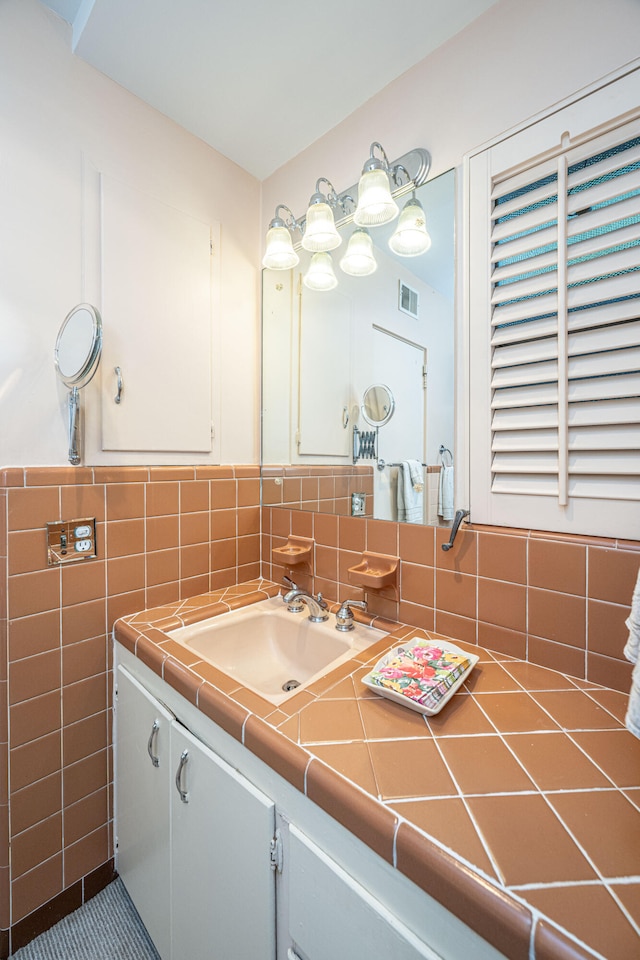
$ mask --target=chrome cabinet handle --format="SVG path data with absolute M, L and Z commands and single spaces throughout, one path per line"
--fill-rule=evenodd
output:
M 123 390 L 123 381 L 122 374 L 120 366 L 116 366 L 114 370 L 117 380 L 117 393 L 114 399 L 115 404 L 120 404 L 121 402 Z
M 160 763 L 159 758 L 154 752 L 154 747 L 157 742 L 157 737 L 160 726 L 158 719 L 155 719 L 152 726 L 148 741 L 147 747 L 148 753 L 154 767 L 159 767 Z
M 181 752 L 180 760 L 176 774 L 175 779 L 176 788 L 183 803 L 189 803 L 189 795 L 188 790 L 183 789 L 183 783 L 182 781 L 183 771 L 189 759 L 189 753 L 186 749 Z
M 349 416 L 349 411 L 347 406 L 343 406 L 342 421 L 343 429 L 347 429 L 350 417 Z

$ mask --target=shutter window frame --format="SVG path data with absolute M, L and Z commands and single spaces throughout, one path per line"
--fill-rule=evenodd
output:
M 640 107 L 620 118 L 573 137 L 570 119 L 555 146 L 502 168 L 490 148 L 468 161 L 468 184 L 469 238 L 470 505 L 472 521 L 627 538 L 640 538 Z M 516 133 L 507 151 L 500 144 L 496 154 L 517 156 Z M 640 73 L 633 75 L 636 92 L 640 86 Z M 532 141 L 530 129 L 525 132 L 528 148 Z M 484 233 L 476 224 L 484 216 Z

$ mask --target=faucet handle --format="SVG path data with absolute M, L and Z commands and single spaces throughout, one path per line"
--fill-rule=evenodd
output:
M 302 611 L 304 606 L 298 595 L 300 591 L 298 586 L 292 579 L 285 575 L 283 579 L 289 586 L 282 595 L 283 602 L 287 604 L 288 611 L 294 613 L 298 613 Z
M 366 601 L 344 600 L 336 614 L 336 629 L 342 632 L 345 632 L 354 629 L 353 619 L 354 619 L 351 606 L 362 610 L 366 610 L 368 605 Z
M 319 606 L 324 610 L 328 609 L 328 603 L 325 601 L 321 592 L 319 592 L 316 599 Z

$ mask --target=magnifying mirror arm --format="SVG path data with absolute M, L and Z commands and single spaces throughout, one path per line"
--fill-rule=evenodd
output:
M 80 449 L 80 395 L 77 387 L 73 387 L 69 392 L 68 401 L 69 425 L 69 448 L 68 459 L 71 464 L 77 465 L 81 462 Z

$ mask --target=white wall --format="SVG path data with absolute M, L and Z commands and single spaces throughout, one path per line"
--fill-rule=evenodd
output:
M 83 255 L 83 159 L 197 218 L 221 224 L 220 285 L 214 320 L 214 342 L 220 357 L 214 400 L 217 436 L 212 462 L 258 462 L 260 182 L 71 54 L 71 28 L 35 0 L 4 0 L 0 5 L 0 465 L 66 464 L 67 447 L 64 392 L 55 380 L 52 351 L 60 321 L 85 295 Z M 87 410 L 87 452 L 96 451 L 89 462 L 185 462 L 189 457 L 99 453 L 98 386 L 93 382 L 84 391 Z
M 2 0 L 0 7 L 0 465 L 66 463 L 65 400 L 56 382 L 51 357 L 57 329 L 65 314 L 82 298 L 82 155 L 187 212 L 222 223 L 220 308 L 215 329 L 220 339 L 219 428 L 217 458 L 222 462 L 256 462 L 258 453 L 259 309 L 258 267 L 264 230 L 277 203 L 285 202 L 301 214 L 318 176 L 327 176 L 340 188 L 355 182 L 372 140 L 380 140 L 392 158 L 419 144 L 432 151 L 434 175 L 458 164 L 464 153 L 638 56 L 640 5 L 637 0 L 538 0 L 502 0 L 455 38 L 393 83 L 263 184 L 260 214 L 260 185 L 251 176 L 70 54 L 70 28 L 35 0 Z M 99 447 L 95 434 L 87 446 Z
M 296 216 L 303 214 L 317 177 L 329 177 L 339 191 L 356 182 L 372 141 L 381 141 L 391 160 L 416 147 L 426 147 L 432 155 L 432 176 L 458 165 L 464 154 L 639 56 L 640 3 L 635 0 L 546 0 L 501 0 L 455 37 L 388 86 L 339 125 L 263 182 L 263 235 L 277 203 L 287 203 Z

